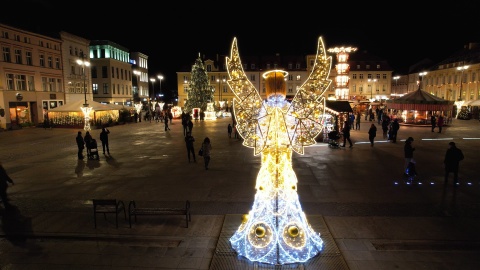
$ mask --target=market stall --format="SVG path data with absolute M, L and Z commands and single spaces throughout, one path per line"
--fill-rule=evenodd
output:
M 82 128 L 84 125 L 84 116 L 81 107 L 83 107 L 84 101 L 80 100 L 75 102 L 68 103 L 50 110 L 47 112 L 50 125 L 57 127 L 63 127 Z M 120 107 L 113 107 L 113 106 L 93 101 L 89 101 L 88 106 L 93 108 L 90 112 L 91 126 L 95 126 L 100 127 L 106 124 L 110 124 L 118 121 Z

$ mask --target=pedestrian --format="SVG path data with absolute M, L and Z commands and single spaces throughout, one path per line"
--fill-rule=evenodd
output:
M 87 157 L 89 157 L 91 153 L 90 151 L 91 147 L 90 146 L 92 139 L 92 137 L 89 131 L 86 131 L 86 133 L 84 137 L 84 142 L 86 147 Z
M 165 127 L 165 131 L 170 130 L 169 125 L 168 127 L 169 119 L 167 115 L 164 120 Z
M 382 127 L 383 135 L 383 139 L 387 139 L 388 137 L 387 133 L 389 128 L 390 122 L 390 120 L 388 116 L 384 114 L 382 121 Z
M 356 118 L 355 122 L 356 121 L 355 127 L 358 131 L 360 129 L 361 117 L 360 111 L 359 113 L 358 111 Z
M 454 187 L 457 187 L 458 183 L 458 178 L 459 164 L 464 158 L 463 152 L 458 148 L 456 146 L 454 142 L 450 142 L 448 150 L 446 152 L 444 160 L 445 170 L 445 186 L 448 182 L 448 178 L 450 173 L 453 172 L 454 177 L 453 182 Z
M 80 159 L 80 160 L 84 158 L 83 154 L 83 150 L 85 146 L 85 142 L 81 131 L 78 131 L 77 138 L 76 136 L 76 141 L 78 149 L 78 159 Z
M 210 157 L 211 150 L 212 148 L 210 140 L 208 137 L 206 137 L 203 142 L 202 145 L 204 162 L 205 166 L 205 169 L 208 170 L 208 168 L 210 161 L 211 158 Z
M 431 125 L 431 132 L 434 132 L 434 130 L 436 126 L 436 118 L 434 114 L 433 113 L 430 119 Z
M 229 139 L 230 138 L 231 138 L 232 133 L 233 129 L 232 130 L 232 126 L 229 122 L 227 129 Z
M 444 123 L 444 117 L 441 115 L 438 117 L 437 124 L 439 130 L 438 133 L 441 133 L 442 132 L 442 128 Z
M 354 126 L 355 116 L 352 112 L 350 115 L 349 113 L 349 123 L 353 130 L 355 130 Z
M 5 208 L 6 208 L 9 206 L 10 206 L 8 202 L 9 200 L 7 196 L 7 193 L 8 183 L 14 185 L 14 181 L 10 178 L 5 169 L 3 166 L 3 165 L 0 161 L 0 198 L 3 203 Z
M 187 124 L 188 130 L 191 134 L 192 133 L 193 127 L 193 121 L 192 123 L 191 119 L 188 119 Z
M 109 137 L 110 131 L 105 127 L 103 127 L 101 132 L 100 135 L 100 139 L 102 143 L 103 154 L 105 155 L 105 150 L 107 150 L 107 152 L 110 156 L 109 147 Z
M 193 136 L 192 136 L 190 132 L 187 132 L 187 135 L 185 136 L 185 140 L 187 151 L 187 153 L 189 164 L 191 160 L 190 152 L 193 156 L 194 163 L 195 161 L 196 163 L 196 158 L 194 148 L 194 144 L 195 140 Z
M 415 148 L 411 146 L 414 140 L 413 137 L 409 137 L 405 142 L 404 149 L 404 176 L 408 176 L 407 169 L 410 162 L 413 162 L 413 153 L 415 150 Z
M 188 132 L 188 128 L 187 124 L 189 119 L 189 115 L 187 113 L 183 112 L 182 111 L 181 120 L 182 125 L 183 129 L 183 133 L 185 137 L 186 136 Z
M 391 139 L 393 143 L 396 143 L 398 132 L 398 131 L 400 127 L 399 122 L 398 124 L 398 119 L 394 119 L 394 120 L 391 125 Z
M 134 120 L 136 124 L 138 121 L 138 114 L 136 110 L 134 113 Z
M 346 145 L 346 144 L 347 139 L 350 145 L 349 147 L 352 148 L 353 146 L 352 142 L 350 138 L 350 128 L 349 121 L 344 121 L 344 126 L 342 130 L 343 136 L 343 143 L 342 147 L 345 147 Z
M 369 135 L 369 140 L 371 144 L 371 147 L 375 146 L 374 145 L 374 139 L 376 136 L 377 129 L 374 123 L 372 123 L 370 128 L 369 129 L 368 133 Z

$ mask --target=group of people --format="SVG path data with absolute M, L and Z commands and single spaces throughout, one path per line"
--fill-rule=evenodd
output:
M 443 160 L 445 172 L 444 177 L 444 182 L 446 186 L 448 183 L 449 174 L 453 173 L 453 186 L 457 187 L 459 182 L 458 177 L 459 167 L 460 163 L 464 158 L 463 152 L 458 148 L 456 146 L 455 142 L 449 142 L 448 147 Z M 415 167 L 416 162 L 413 157 L 415 149 L 412 144 L 414 140 L 411 136 L 405 141 L 404 148 L 404 176 L 409 177 L 413 177 L 417 175 Z
M 194 145 L 195 139 L 192 134 L 193 124 L 190 116 L 187 112 L 186 114 L 182 114 L 182 123 L 185 137 L 184 138 L 186 146 L 187 152 L 188 161 L 190 164 L 192 157 L 194 162 L 196 162 L 196 158 L 195 149 Z M 201 146 L 201 155 L 204 159 L 204 165 L 206 171 L 207 169 L 208 171 L 211 157 L 211 152 L 212 146 L 209 137 L 205 137 Z
M 86 151 L 87 157 L 90 157 L 91 153 L 91 149 L 97 148 L 96 141 L 91 135 L 89 131 L 86 131 L 85 136 L 82 136 L 82 131 L 78 131 L 76 139 L 76 143 L 78 148 L 78 159 L 82 160 L 83 159 L 84 159 L 83 151 L 86 147 Z M 105 126 L 100 133 L 100 139 L 102 143 L 103 153 L 104 155 L 106 151 L 110 156 L 109 147 L 109 141 L 108 134 L 111 132 Z

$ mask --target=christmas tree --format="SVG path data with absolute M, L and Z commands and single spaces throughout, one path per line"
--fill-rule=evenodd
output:
M 204 112 L 207 108 L 207 103 L 212 102 L 214 93 L 212 87 L 209 83 L 208 75 L 203 63 L 199 55 L 192 67 L 191 75 L 191 79 L 188 86 L 187 93 L 187 100 L 184 107 L 184 111 L 189 113 L 192 112 L 193 108 L 199 108 Z

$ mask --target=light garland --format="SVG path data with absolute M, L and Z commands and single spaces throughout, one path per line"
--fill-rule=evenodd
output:
M 292 152 L 304 154 L 304 147 L 315 144 L 315 137 L 324 129 L 325 117 L 325 102 L 324 93 L 332 81 L 328 79 L 332 62 L 331 57 L 327 57 L 322 39 L 319 38 L 316 58 L 311 74 L 298 90 L 291 103 L 285 100 L 286 90 L 284 79 L 287 73 L 281 70 L 268 71 L 263 75 L 266 80 L 267 100 L 263 101 L 252 83 L 248 80 L 241 63 L 235 38 L 232 45 L 231 57 L 227 59 L 227 69 L 230 78 L 227 82 L 235 96 L 233 107 L 239 134 L 244 139 L 243 145 L 253 148 L 255 155 L 261 154 L 261 167 L 256 180 L 256 194 L 252 208 L 248 214 L 243 216 L 239 228 L 230 239 L 231 244 L 238 254 L 250 260 L 271 264 L 282 264 L 304 262 L 315 256 L 322 250 L 323 242 L 319 234 L 312 229 L 302 209 L 297 192 L 297 178 L 292 166 Z

